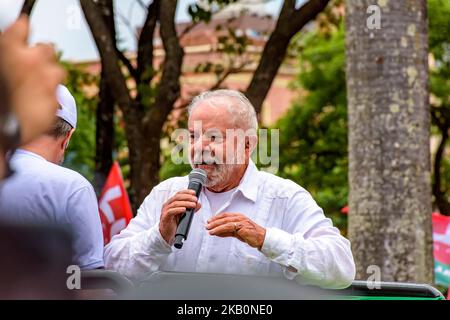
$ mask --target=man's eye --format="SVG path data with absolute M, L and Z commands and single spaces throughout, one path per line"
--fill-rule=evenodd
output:
M 220 135 L 211 134 L 213 135 L 208 136 L 209 141 L 212 142 L 221 143 L 223 141 L 223 137 L 219 134 Z

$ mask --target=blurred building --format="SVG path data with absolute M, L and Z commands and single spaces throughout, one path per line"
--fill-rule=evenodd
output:
M 267 40 L 275 26 L 276 21 L 264 10 L 264 6 L 258 5 L 251 6 L 235 5 L 215 14 L 210 22 L 194 24 L 190 22 L 176 24 L 177 31 L 180 36 L 180 41 L 185 53 L 183 63 L 183 74 L 181 80 L 181 96 L 172 115 L 172 119 L 177 118 L 192 97 L 205 90 L 215 87 L 235 89 L 245 91 L 258 64 L 261 53 Z M 290 81 L 294 79 L 297 70 L 296 65 L 297 61 L 296 57 L 288 57 L 280 68 L 262 108 L 261 120 L 263 125 L 272 125 L 287 111 L 294 94 L 289 88 Z M 156 70 L 164 60 L 164 52 L 158 28 L 155 30 L 154 45 L 154 63 Z M 100 73 L 100 63 L 95 60 L 90 62 L 83 62 L 89 72 Z M 135 64 L 136 53 L 129 52 L 125 54 Z M 224 82 L 220 81 L 225 73 L 229 73 Z M 245 49 L 238 54 L 231 51 Z

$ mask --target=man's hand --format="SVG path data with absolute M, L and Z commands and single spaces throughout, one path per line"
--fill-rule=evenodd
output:
M 2 58 L 0 60 L 0 70 L 9 89 L 10 107 L 18 119 L 21 127 L 21 138 L 23 143 L 28 142 L 50 128 L 53 123 L 57 106 L 56 93 L 57 85 L 63 81 L 64 71 L 62 67 L 58 65 L 55 51 L 52 46 L 42 44 L 32 47 L 28 46 L 27 41 L 29 30 L 29 22 L 27 17 L 22 16 L 0 36 L 0 50 Z
M 200 203 L 197 202 L 197 198 L 194 190 L 186 189 L 178 192 L 164 204 L 162 208 L 159 226 L 159 231 L 164 239 L 168 244 L 174 238 L 179 220 L 181 216 L 186 210 L 188 208 L 195 208 L 196 213 L 201 207 Z
M 212 235 L 222 237 L 235 237 L 251 246 L 260 250 L 264 242 L 266 230 L 245 216 L 239 213 L 222 213 L 211 218 L 208 222 L 206 229 L 209 230 L 209 234 Z

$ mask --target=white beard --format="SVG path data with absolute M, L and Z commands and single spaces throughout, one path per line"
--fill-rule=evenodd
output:
M 225 181 L 227 181 L 230 174 L 230 166 L 232 165 L 223 164 L 219 164 L 221 165 L 216 165 L 216 166 L 213 172 L 207 172 L 207 177 L 206 181 L 204 185 L 207 187 L 214 187 L 221 184 Z
M 202 155 L 204 163 L 216 163 L 213 170 L 205 170 L 207 174 L 207 178 L 204 186 L 209 188 L 217 186 L 223 184 L 223 182 L 227 181 L 232 173 L 232 167 L 235 160 L 235 154 L 232 159 L 231 164 L 225 164 L 221 162 L 213 157 L 207 155 L 205 156 Z M 198 157 L 195 157 L 195 163 L 202 162 Z M 192 168 L 196 167 L 195 166 L 190 157 L 190 163 Z

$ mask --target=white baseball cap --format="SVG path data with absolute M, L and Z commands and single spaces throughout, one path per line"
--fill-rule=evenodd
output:
M 57 90 L 56 97 L 57 95 L 57 100 L 60 106 L 57 110 L 56 115 L 64 120 L 70 124 L 74 128 L 76 128 L 77 120 L 77 111 L 76 104 L 75 100 L 70 92 L 66 87 L 62 85 L 58 85 Z

